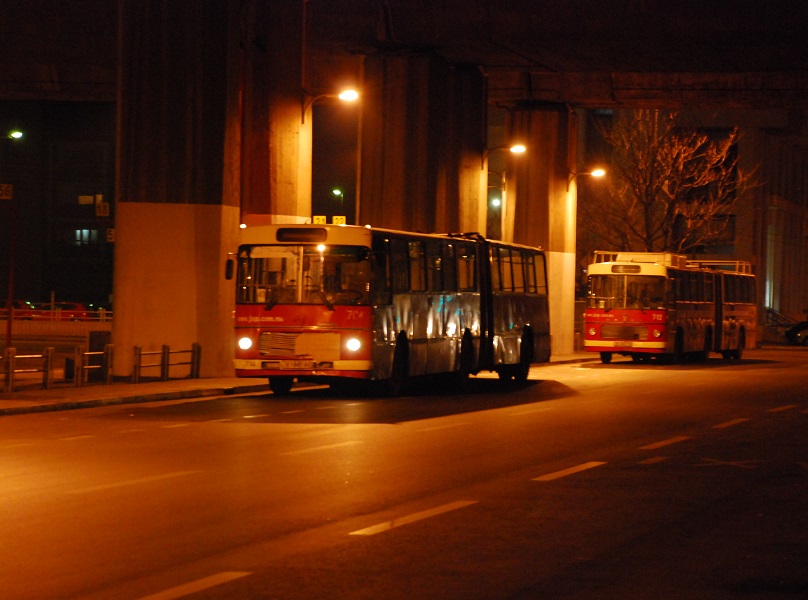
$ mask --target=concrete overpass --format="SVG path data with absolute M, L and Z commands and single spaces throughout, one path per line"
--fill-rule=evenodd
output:
M 62 6 L 46 13 L 47 1 L 25 3 L 59 31 L 62 49 L 41 47 L 34 54 L 12 49 L 4 61 L 15 77 L 0 82 L 0 98 L 100 99 L 114 90 L 119 112 L 114 341 L 120 347 L 203 344 L 203 375 L 224 375 L 230 371 L 232 289 L 222 280 L 223 262 L 244 213 L 272 214 L 280 221 L 307 220 L 311 215 L 312 122 L 301 113 L 311 102 L 349 82 L 362 87 L 358 161 L 358 222 L 389 227 L 432 231 L 485 229 L 488 149 L 510 138 L 524 138 L 531 149 L 526 161 L 505 164 L 511 184 L 503 238 L 547 248 L 556 289 L 552 303 L 554 347 L 561 353 L 572 349 L 572 307 L 575 261 L 575 185 L 567 190 L 568 173 L 578 165 L 578 108 L 660 106 L 691 109 L 752 111 L 756 127 L 750 161 L 767 148 L 785 152 L 789 178 L 771 192 L 782 206 L 805 219 L 805 199 L 792 173 L 804 167 L 801 121 L 806 107 L 806 7 L 789 2 L 594 1 L 572 0 L 562 3 L 480 0 L 370 0 L 262 0 L 167 3 L 156 0 L 120 0 L 113 12 L 106 0 L 87 0 L 84 19 Z M 741 254 L 766 267 L 766 220 L 753 222 Z M 115 18 L 116 61 L 100 55 L 94 31 L 109 38 L 108 19 Z M 503 107 L 507 116 L 497 140 L 490 137 L 489 106 Z M 68 36 L 69 23 L 82 23 L 82 36 Z M 132 367 L 124 360 L 114 366 L 117 374 L 128 375 Z

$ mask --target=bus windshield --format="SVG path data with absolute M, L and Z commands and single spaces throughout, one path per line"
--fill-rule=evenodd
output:
M 364 305 L 369 303 L 371 268 L 369 249 L 361 246 L 261 245 L 240 246 L 238 257 L 237 282 L 237 302 L 244 304 L 262 304 L 269 308 L 277 304 L 322 304 L 331 309 L 337 305 Z
M 637 275 L 615 275 L 594 275 L 589 277 L 589 292 L 587 304 L 588 308 L 619 309 L 627 308 L 634 309 L 665 309 L 665 278 L 661 276 Z

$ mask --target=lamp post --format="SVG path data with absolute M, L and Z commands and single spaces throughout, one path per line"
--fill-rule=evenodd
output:
M 570 172 L 568 178 L 567 183 L 566 190 L 569 191 L 571 183 L 581 175 L 587 175 L 598 178 L 603 177 L 606 173 L 605 169 L 600 168 L 596 168 L 591 171 L 577 172 Z
M 9 201 L 10 207 L 10 217 L 9 222 L 11 229 L 9 237 L 9 254 L 8 291 L 6 307 L 6 328 L 5 349 L 11 348 L 12 334 L 12 327 L 14 303 L 14 286 L 15 264 L 17 229 L 17 216 L 16 203 L 13 197 L 13 188 L 11 184 L 0 184 L 2 190 L 0 193 L 0 199 Z M 5 137 L 0 139 L 7 140 L 20 140 L 23 136 L 23 132 L 16 130 L 8 133 Z
M 353 89 L 347 89 L 337 93 L 325 93 L 317 95 L 312 95 L 304 91 L 304 97 L 302 105 L 301 120 L 301 124 L 305 124 L 308 112 L 314 103 L 321 99 L 328 98 L 336 98 L 344 102 L 353 102 L 359 99 L 359 92 Z
M 485 168 L 485 164 L 488 157 L 492 152 L 499 150 L 507 149 L 511 152 L 515 154 L 520 154 L 526 152 L 526 146 L 519 143 L 509 145 L 503 145 L 485 149 L 481 157 L 481 169 Z
M 341 189 L 335 188 L 332 191 L 333 195 L 339 197 L 340 205 L 340 210 L 343 211 L 344 209 L 344 194 Z

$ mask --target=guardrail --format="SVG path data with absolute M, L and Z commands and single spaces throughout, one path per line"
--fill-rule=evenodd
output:
M 48 347 L 38 354 L 17 354 L 16 348 L 6 348 L 1 373 L 4 377 L 3 392 L 8 393 L 15 391 L 22 379 L 30 383 L 33 379 L 30 375 L 41 374 L 41 388 L 46 389 L 51 388 L 56 381 L 53 356 L 54 348 Z M 183 378 L 199 379 L 200 375 L 201 355 L 201 345 L 195 342 L 190 350 L 171 350 L 169 345 L 163 345 L 160 351 L 143 352 L 141 347 L 134 346 L 135 359 L 131 383 L 140 383 L 143 379 L 143 369 L 160 368 L 159 380 L 164 381 L 169 380 L 172 367 L 189 366 L 189 374 Z M 65 358 L 65 366 L 62 381 L 78 387 L 93 382 L 110 385 L 113 381 L 113 344 L 106 344 L 101 351 L 87 351 L 84 345 L 78 346 L 73 356 Z M 144 364 L 143 359 L 151 356 L 160 356 L 159 362 Z M 174 360 L 178 357 L 187 357 L 186 360 Z
M 6 393 L 14 391 L 17 386 L 18 376 L 42 373 L 41 386 L 44 390 L 52 387 L 55 381 L 55 373 L 53 356 L 54 348 L 48 347 L 40 354 L 17 354 L 15 348 L 6 349 L 3 368 L 4 380 L 3 388 Z M 83 346 L 77 348 L 73 358 L 65 360 L 64 381 L 71 382 L 76 386 L 81 386 L 87 384 L 91 378 L 89 373 L 97 371 L 100 375 L 99 381 L 108 384 L 112 382 L 112 345 L 108 344 L 103 351 L 85 351 Z
M 134 355 L 132 383 L 140 383 L 143 369 L 160 368 L 159 380 L 164 381 L 169 380 L 171 367 L 180 366 L 190 366 L 188 378 L 195 379 L 199 378 L 201 359 L 201 345 L 195 342 L 190 350 L 171 350 L 169 345 L 163 345 L 159 351 L 150 351 L 144 352 L 140 346 L 134 346 Z M 188 360 L 176 362 L 172 362 L 172 358 L 179 355 L 188 355 Z M 144 363 L 144 357 L 148 360 L 159 355 L 159 362 Z

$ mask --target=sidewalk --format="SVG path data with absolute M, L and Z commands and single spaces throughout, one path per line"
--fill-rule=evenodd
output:
M 0 393 L 0 416 L 134 403 L 156 401 L 176 400 L 265 391 L 269 391 L 268 381 L 264 379 L 220 378 L 182 379 L 138 383 L 120 382 L 109 385 L 99 384 L 89 384 L 79 387 L 61 382 L 46 390 L 37 386 L 36 379 L 22 380 L 20 389 L 10 393 Z M 577 353 L 569 355 L 551 357 L 550 364 L 572 363 L 599 360 L 597 355 L 590 353 Z

